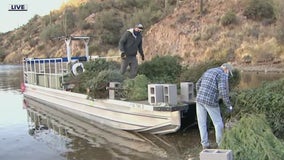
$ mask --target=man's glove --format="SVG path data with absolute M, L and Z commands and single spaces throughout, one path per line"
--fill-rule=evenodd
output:
M 144 55 L 141 56 L 142 60 L 143 62 L 144 60 Z
M 125 53 L 121 53 L 121 58 L 124 59 L 126 58 L 126 54 Z
M 231 106 L 229 107 L 227 107 L 227 113 L 231 113 L 233 111 L 233 107 Z

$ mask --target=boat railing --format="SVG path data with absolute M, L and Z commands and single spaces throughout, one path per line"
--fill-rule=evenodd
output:
M 23 61 L 24 81 L 25 83 L 30 84 L 37 85 L 49 88 L 60 89 L 64 89 L 64 87 L 62 84 L 64 81 L 64 76 L 68 74 L 69 71 L 68 66 L 68 62 L 63 58 L 41 58 L 37 59 L 31 58 L 25 58 Z

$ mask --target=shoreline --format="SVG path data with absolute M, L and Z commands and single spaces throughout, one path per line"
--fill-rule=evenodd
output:
M 273 73 L 284 73 L 284 64 L 268 64 L 258 65 L 244 64 L 240 64 L 232 63 L 233 67 L 241 72 L 256 72 Z M 0 65 L 22 65 L 20 64 L 9 64 L 1 63 L 0 61 Z
M 272 73 L 284 73 L 284 66 L 282 65 L 234 65 L 235 69 L 237 69 L 242 72 L 260 72 L 269 73 L 267 72 Z

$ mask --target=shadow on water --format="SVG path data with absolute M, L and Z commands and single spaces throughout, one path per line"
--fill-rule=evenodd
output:
M 166 135 L 157 135 L 128 132 L 107 127 L 99 124 L 95 124 L 91 122 L 86 122 L 86 119 L 65 113 L 61 111 L 54 109 L 32 99 L 25 98 L 24 102 L 28 117 L 29 135 L 36 139 L 45 143 L 52 148 L 58 151 L 64 157 L 68 159 L 127 159 L 131 160 L 152 159 L 188 159 L 189 154 L 188 150 L 199 146 L 199 135 L 196 129 L 185 128 L 177 133 Z

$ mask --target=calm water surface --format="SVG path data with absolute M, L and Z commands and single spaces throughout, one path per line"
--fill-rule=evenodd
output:
M 255 88 L 261 85 L 266 82 L 268 82 L 279 79 L 284 78 L 284 73 L 268 72 L 267 73 L 261 72 L 242 72 L 241 75 L 241 80 L 239 86 L 239 88 L 244 89 L 251 88 Z
M 22 75 L 21 66 L 0 65 L 0 107 L 0 157 L 1 160 L 14 160 L 37 159 L 60 159 L 59 153 L 51 149 L 47 146 L 42 144 L 33 137 L 28 134 L 27 111 L 23 109 L 23 97 L 20 91 L 20 84 Z
M 186 128 L 176 133 L 162 136 L 132 133 L 113 129 L 95 124 L 90 124 L 56 110 L 49 109 L 40 103 L 24 98 L 20 91 L 20 84 L 22 80 L 22 75 L 21 66 L 7 65 L 0 65 L 0 136 L 0 160 L 95 160 L 151 160 L 153 159 L 186 160 L 193 156 L 196 160 L 201 149 L 199 135 L 198 131 L 195 126 Z M 251 88 L 264 81 L 268 81 L 280 78 L 284 76 L 277 74 L 273 75 L 267 75 L 250 73 L 246 74 L 242 73 L 242 77 L 241 88 Z

